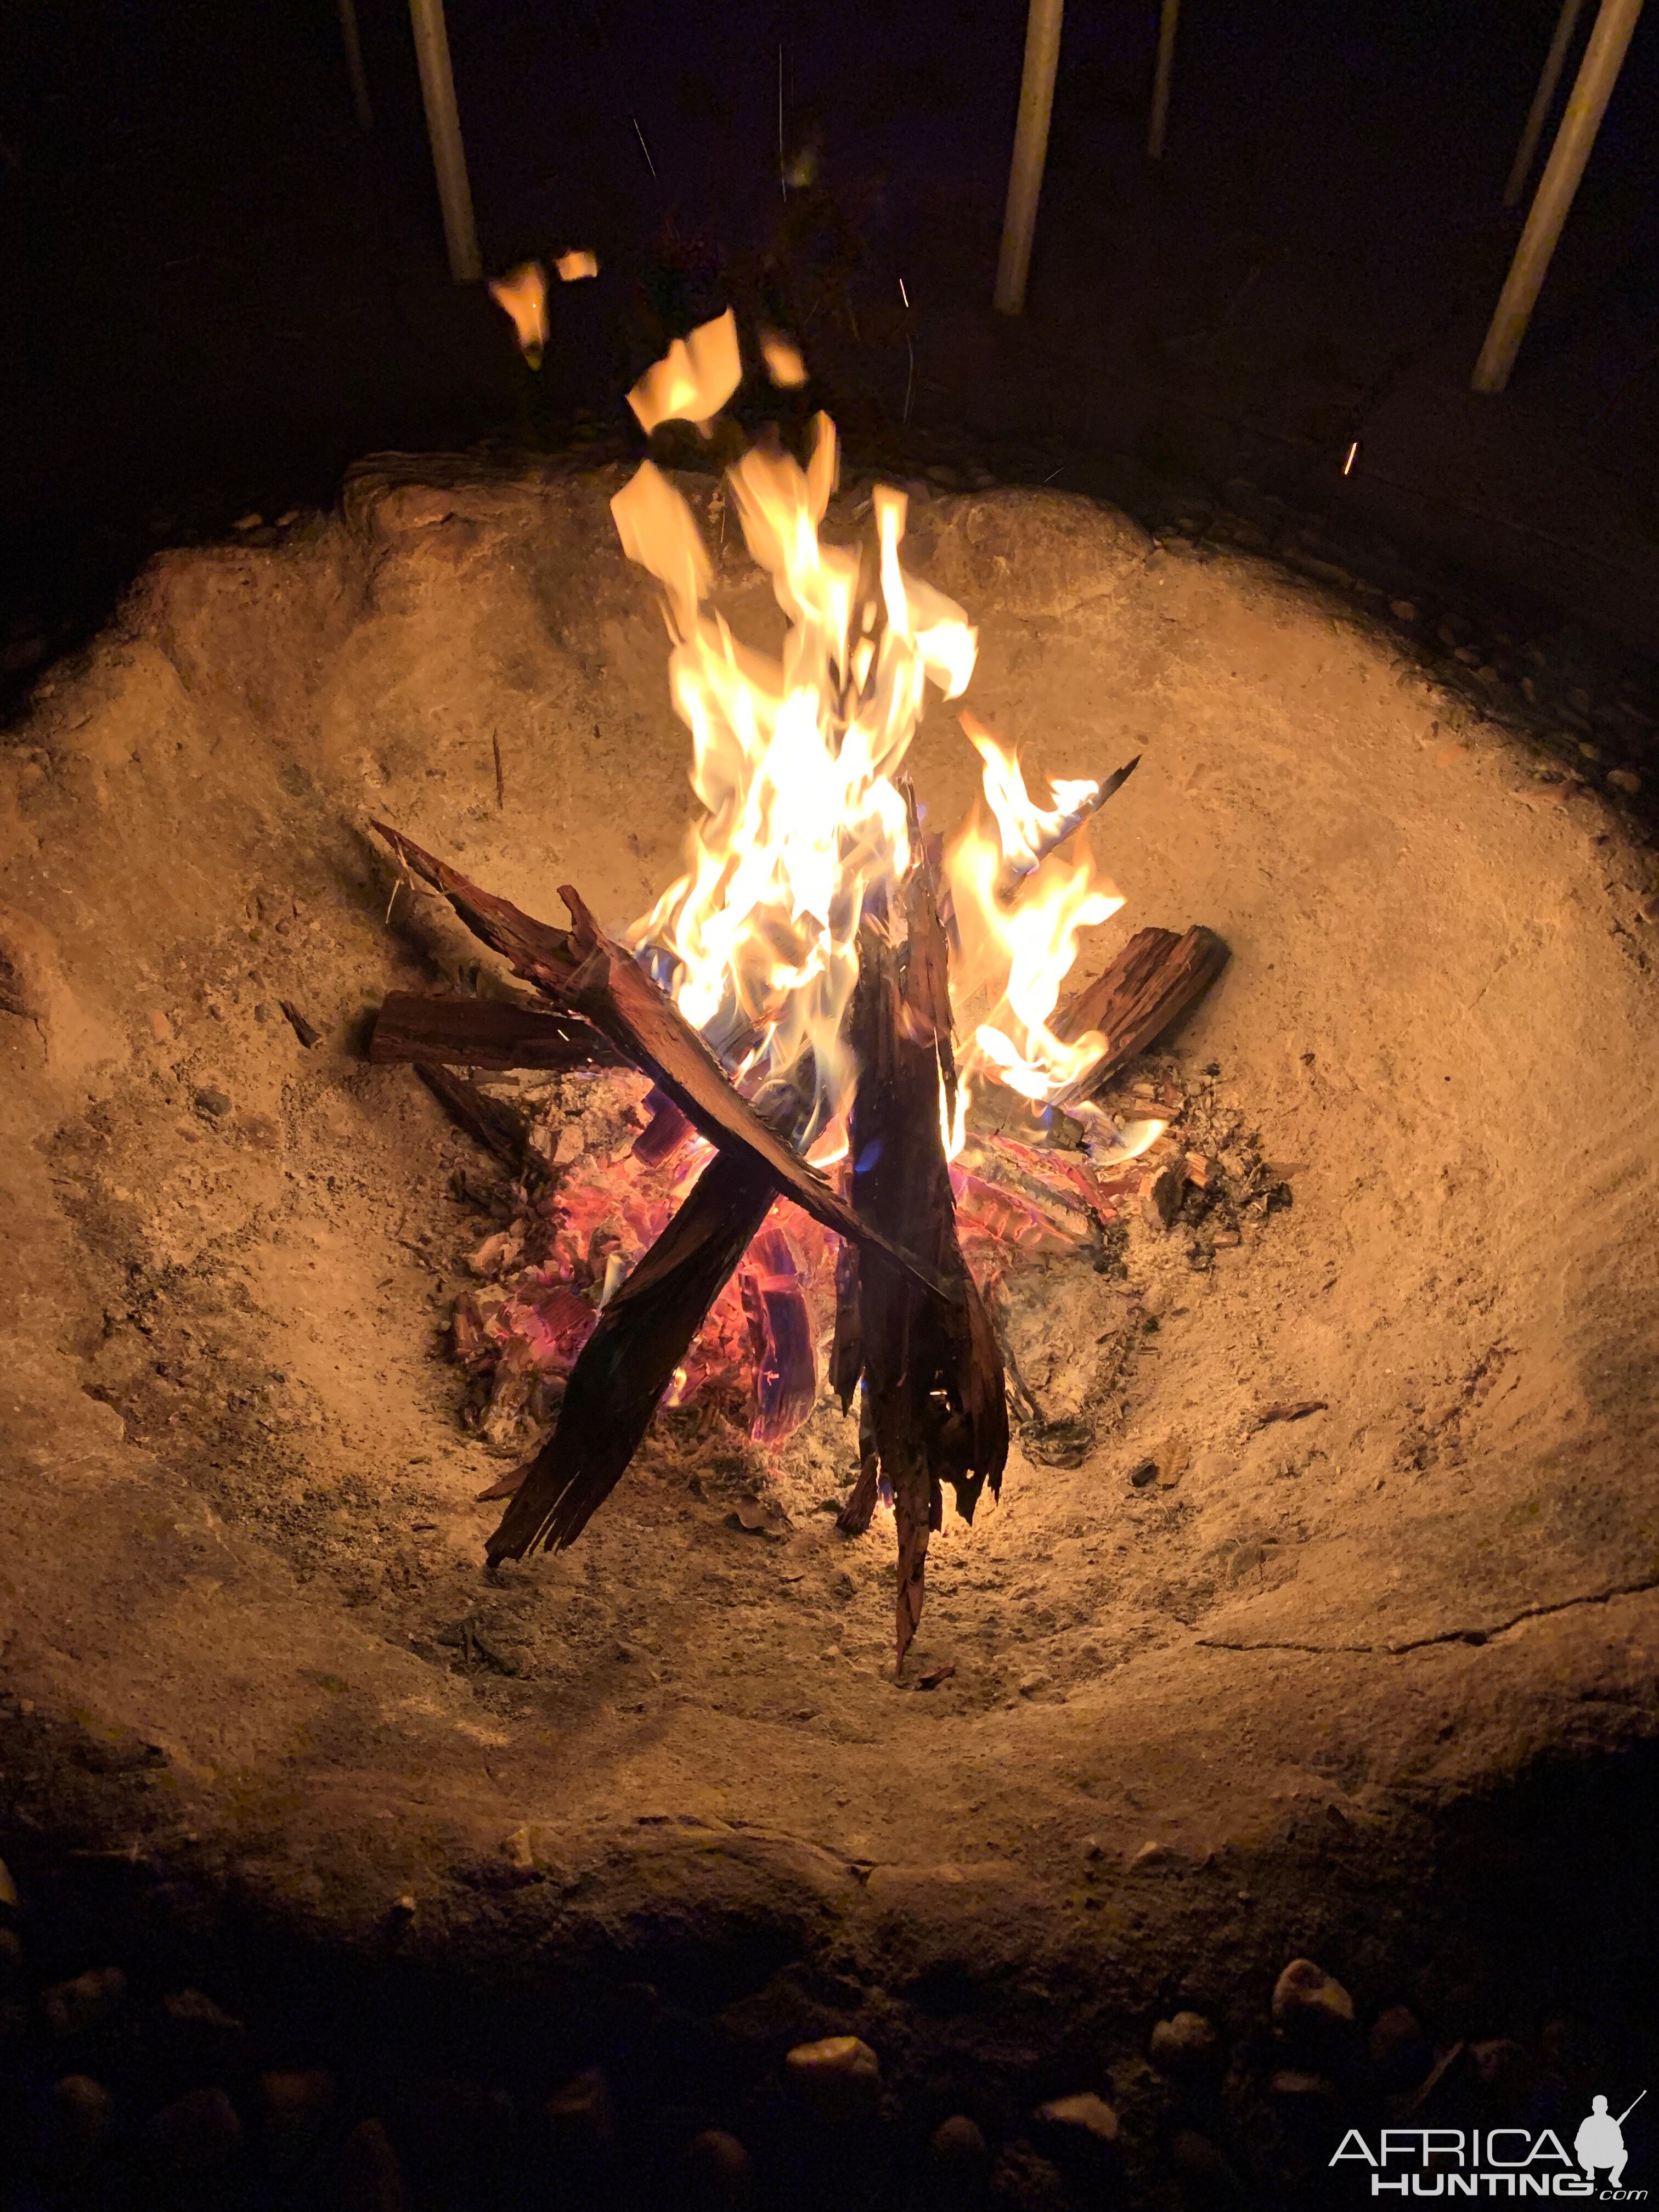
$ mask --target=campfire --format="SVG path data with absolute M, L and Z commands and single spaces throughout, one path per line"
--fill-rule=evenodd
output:
M 695 821 L 683 875 L 629 930 L 611 936 L 568 884 L 568 928 L 530 917 L 385 823 L 375 823 L 407 880 L 435 890 L 535 996 L 386 1000 L 370 1056 L 414 1062 L 455 1118 L 513 1169 L 516 1210 L 476 1263 L 495 1289 L 457 1308 L 455 1353 L 548 1431 L 535 1455 L 483 1495 L 508 1501 L 486 1549 L 492 1563 L 571 1544 L 623 1474 L 657 1410 L 714 1393 L 745 1407 L 751 1437 L 775 1448 L 812 1412 L 823 1377 L 859 1422 L 859 1475 L 839 1524 L 855 1534 L 889 1503 L 898 1540 L 896 1648 L 901 1667 L 921 1615 L 927 1553 L 949 1488 L 967 1522 L 987 1487 L 997 1495 L 1010 1445 L 1009 1397 L 1037 1411 L 999 1339 L 994 1291 L 1022 1252 L 1104 1250 L 1112 1227 L 1137 1206 L 1168 1221 L 1208 1165 L 1170 1139 L 1176 1094 L 1111 1096 L 1109 1086 L 1216 978 L 1227 952 L 1211 931 L 1143 929 L 1091 984 L 1066 994 L 1082 936 L 1121 907 L 1088 852 L 1089 822 L 1128 775 L 1054 781 L 1046 807 L 1030 793 L 1016 750 L 964 712 L 961 727 L 982 763 L 981 801 L 948 837 L 933 830 L 905 763 L 931 690 L 957 700 L 972 678 L 976 640 L 963 610 L 902 566 L 905 496 L 877 487 L 866 543 L 830 546 L 820 535 L 838 472 L 835 428 L 818 414 L 804 463 L 775 444 L 755 447 L 726 472 L 726 493 L 787 624 L 775 659 L 736 637 L 710 603 L 714 573 L 690 504 L 651 459 L 611 502 L 623 547 L 662 587 L 674 706 L 692 734 Z M 623 1138 L 601 1158 L 545 1155 L 520 1116 L 453 1069 L 580 1072 L 617 1085 Z M 737 385 L 737 343 L 727 316 L 676 348 L 632 395 L 646 428 L 673 416 L 706 427 Z

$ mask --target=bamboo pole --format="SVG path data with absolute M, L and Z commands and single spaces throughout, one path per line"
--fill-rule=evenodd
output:
M 1641 9 L 1642 0 L 1602 0 L 1566 109 L 1471 380 L 1476 392 L 1498 392 L 1504 389 L 1617 78 Z
M 1063 13 L 1063 0 L 1030 0 L 1016 135 L 994 301 L 998 312 L 1016 316 L 1023 311 L 1037 208 L 1046 156 Z
M 1538 141 L 1549 115 L 1582 7 L 1582 0 L 1563 0 L 1559 16 L 1504 190 L 1503 203 L 1505 207 L 1517 206 L 1535 155 Z
M 373 114 L 363 60 L 355 0 L 337 0 L 337 12 L 356 118 L 361 130 L 367 133 L 373 131 Z
M 1158 45 L 1152 106 L 1149 120 L 1147 149 L 1150 159 L 1160 160 L 1164 149 L 1173 59 L 1179 15 L 1180 0 L 1162 0 Z M 1578 0 L 1566 0 L 1568 5 L 1578 5 Z
M 442 213 L 451 273 L 456 283 L 477 281 L 483 272 L 458 112 L 442 0 L 410 0 L 410 10 L 423 98 Z

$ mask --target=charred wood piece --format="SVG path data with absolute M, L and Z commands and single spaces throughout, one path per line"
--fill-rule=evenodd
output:
M 548 1170 L 528 1145 L 528 1123 L 511 1106 L 494 1098 L 443 1066 L 416 1063 L 416 1073 L 442 1105 L 453 1121 L 482 1146 L 503 1162 L 515 1176 L 536 1179 L 544 1177 Z
M 1117 1070 L 1147 1048 L 1194 1005 L 1220 974 L 1230 957 L 1228 945 L 1213 932 L 1200 925 L 1179 937 L 1172 931 L 1150 927 L 1136 933 L 1095 981 L 1073 996 L 1052 1020 L 1055 1034 L 1068 1041 L 1097 1030 L 1106 1037 L 1107 1048 L 1073 1092 L 1073 1098 L 1091 1097 Z
M 407 1063 L 558 1072 L 584 1066 L 625 1065 L 614 1046 L 589 1024 L 574 1017 L 531 1006 L 491 1000 L 429 997 L 413 994 L 389 993 L 378 1012 L 368 1047 L 368 1058 L 375 1064 Z

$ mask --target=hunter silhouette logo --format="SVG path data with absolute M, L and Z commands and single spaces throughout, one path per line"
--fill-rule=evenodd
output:
M 1607 2187 L 1620 2191 L 1627 2155 L 1622 2135 L 1622 2124 L 1646 2093 L 1644 2089 L 1616 2118 L 1607 2112 L 1608 2100 L 1603 2094 L 1594 2096 L 1591 2113 L 1582 2123 L 1574 2139 L 1574 2155 L 1587 2178 L 1594 2180 L 1601 2169 L 1607 2169 Z
M 1332 2167 L 1354 2163 L 1369 2170 L 1370 2196 L 1421 2198 L 1571 2198 L 1622 2203 L 1644 2202 L 1649 2191 L 1623 2185 L 1627 2157 L 1623 2125 L 1647 2093 L 1644 2089 L 1616 2117 L 1609 2111 L 1607 2096 L 1596 2094 L 1568 2149 L 1554 2129 L 1512 2126 L 1469 2130 L 1449 2127 L 1384 2128 L 1374 2144 L 1357 2128 L 1350 2128 L 1330 2161 Z

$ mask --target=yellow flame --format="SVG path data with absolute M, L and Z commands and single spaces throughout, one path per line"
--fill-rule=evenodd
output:
M 548 334 L 546 273 L 540 262 L 528 261 L 515 267 L 504 277 L 492 281 L 489 287 L 491 295 L 512 319 L 521 351 L 532 368 L 539 367 Z
M 651 367 L 629 393 L 629 403 L 647 434 L 670 419 L 684 419 L 702 426 L 718 413 L 736 390 L 742 374 L 734 313 L 729 308 L 724 314 L 694 329 L 687 338 L 675 340 L 664 357 Z
M 568 283 L 598 276 L 599 264 L 597 257 L 591 250 L 575 249 L 559 256 L 554 264 L 558 276 L 562 282 Z
M 744 646 L 707 605 L 712 573 L 690 506 L 662 472 L 647 461 L 611 504 L 624 551 L 663 585 L 672 638 L 670 693 L 692 737 L 691 785 L 703 812 L 689 833 L 685 872 L 629 933 L 691 1023 L 749 1068 L 786 1069 L 809 1047 L 816 1058 L 820 1102 L 811 1158 L 826 1163 L 845 1150 L 840 1117 L 856 1075 L 842 1034 L 868 893 L 896 887 L 912 860 L 905 799 L 896 782 L 933 685 L 947 698 L 960 696 L 974 672 L 977 639 L 961 607 L 902 566 L 906 497 L 884 485 L 874 491 L 875 586 L 857 551 L 825 544 L 819 535 L 838 470 L 835 426 L 818 414 L 805 465 L 785 452 L 753 448 L 727 471 L 727 488 L 750 553 L 769 576 L 787 629 L 775 659 Z M 941 1132 L 951 1158 L 963 1144 L 971 1073 L 976 1069 L 1039 1101 L 1077 1080 L 1104 1048 L 1099 1033 L 1063 1041 L 1049 1025 L 1082 932 L 1109 918 L 1122 901 L 1098 882 L 1083 836 L 1072 860 L 1036 858 L 1095 785 L 1056 782 L 1052 811 L 1034 805 L 1013 753 L 973 723 L 986 796 L 945 857 L 960 949 L 951 965 L 958 1032 L 971 1037 L 954 1116 L 941 1104 Z M 735 388 L 736 330 L 729 314 L 670 351 L 631 396 L 646 427 L 672 411 L 699 421 Z M 707 374 L 720 348 L 730 349 L 718 376 Z
M 1066 835 L 1100 788 L 1094 779 L 1052 780 L 1053 807 L 1041 810 L 1030 796 L 1014 747 L 1004 744 L 972 714 L 964 711 L 959 718 L 962 728 L 982 758 L 984 795 L 999 827 L 1004 860 L 1015 872 L 1024 873 L 1035 867 L 1042 855 Z
M 777 332 L 768 331 L 762 334 L 762 351 L 768 374 L 773 384 L 781 388 L 798 388 L 807 381 L 807 372 L 801 352 L 790 340 Z

